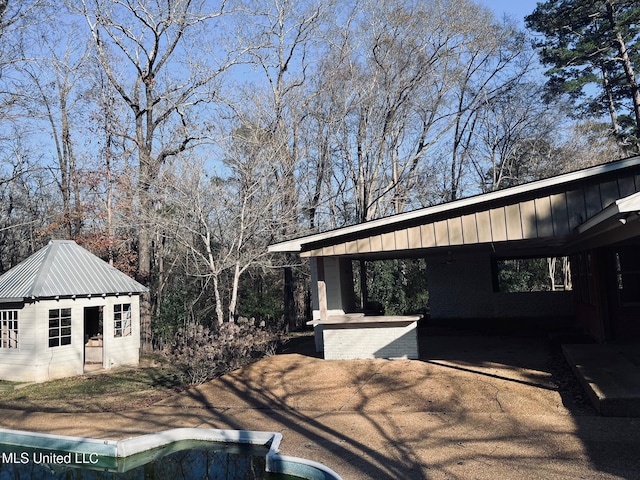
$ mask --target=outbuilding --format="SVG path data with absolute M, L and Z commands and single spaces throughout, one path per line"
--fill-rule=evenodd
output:
M 48 245 L 0 276 L 0 379 L 11 381 L 38 382 L 81 374 L 87 371 L 123 365 L 134 365 L 139 363 L 140 337 L 139 295 L 148 289 L 73 241 L 67 240 L 52 240 Z

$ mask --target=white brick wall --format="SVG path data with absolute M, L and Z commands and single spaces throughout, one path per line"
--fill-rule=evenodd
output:
M 342 326 L 323 325 L 324 358 L 329 360 L 352 359 L 396 358 L 413 359 L 419 359 L 417 336 L 417 321 L 392 325 L 388 324 L 360 326 L 356 328 L 350 328 Z

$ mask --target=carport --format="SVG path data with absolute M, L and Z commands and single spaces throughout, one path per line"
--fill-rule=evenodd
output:
M 640 157 L 636 156 L 526 184 L 346 227 L 293 239 L 269 246 L 270 252 L 294 252 L 310 260 L 312 282 L 313 322 L 316 326 L 317 348 L 324 349 L 322 325 L 353 314 L 371 315 L 364 302 L 357 307 L 353 278 L 353 262 L 397 258 L 426 258 L 429 283 L 429 307 L 431 320 L 475 322 L 478 327 L 490 321 L 523 322 L 553 328 L 577 327 L 600 343 L 618 339 L 640 339 L 640 209 Z M 572 290 L 507 293 L 500 291 L 496 283 L 496 264 L 503 259 L 570 256 L 572 275 Z M 361 295 L 366 299 L 366 284 Z

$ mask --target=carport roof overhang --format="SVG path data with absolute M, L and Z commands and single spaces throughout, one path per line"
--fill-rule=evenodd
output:
M 640 192 L 639 192 L 617 200 L 576 228 L 576 239 L 567 246 L 572 249 L 583 249 L 606 244 L 621 242 L 631 238 L 640 236 Z
M 546 194 L 550 198 L 559 192 L 565 192 L 573 186 L 608 178 L 618 175 L 626 169 L 633 169 L 634 176 L 640 174 L 640 157 L 633 157 L 522 185 L 421 209 L 294 239 L 269 246 L 269 252 L 286 252 L 299 253 L 303 256 L 331 255 L 329 247 L 341 245 L 340 255 L 345 257 L 370 259 L 420 257 L 461 249 L 468 251 L 486 251 L 498 255 L 559 255 L 580 247 L 616 237 L 635 236 L 635 224 L 640 225 L 637 221 L 627 227 L 618 220 L 640 210 L 640 195 L 634 194 L 617 200 L 585 221 L 575 222 L 568 220 L 564 229 L 555 229 L 551 235 L 540 235 L 540 225 L 532 227 L 539 229 L 535 235 L 523 235 L 509 238 L 507 234 L 497 240 L 492 231 L 489 242 L 477 240 L 471 244 L 451 242 L 440 246 L 437 241 L 427 248 L 384 248 L 368 252 L 344 250 L 344 246 L 372 236 L 381 236 L 404 229 L 415 229 L 430 222 L 463 222 L 465 216 L 485 214 L 500 208 L 507 209 L 519 203 L 518 210 L 523 232 L 526 226 L 523 204 L 532 203 Z M 505 223 L 509 224 L 509 216 L 505 213 Z M 494 223 L 489 220 L 490 228 L 494 230 Z
M 545 239 L 479 243 L 474 245 L 459 245 L 400 250 L 387 250 L 378 252 L 343 254 L 338 256 L 345 259 L 374 261 L 378 260 L 413 259 L 436 257 L 442 257 L 448 255 L 477 254 L 490 255 L 501 258 L 563 256 L 568 254 L 568 245 L 573 244 L 574 236 L 558 238 Z M 302 257 L 316 256 L 301 252 Z

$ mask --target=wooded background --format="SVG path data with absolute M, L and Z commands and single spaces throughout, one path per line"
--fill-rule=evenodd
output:
M 279 329 L 299 329 L 308 314 L 308 272 L 297 257 L 267 255 L 269 243 L 486 192 L 638 153 L 640 97 L 636 80 L 639 10 L 635 1 L 555 0 L 540 3 L 525 22 L 530 31 L 519 30 L 514 19 L 500 18 L 472 0 L 376 1 L 298 0 L 71 0 L 63 2 L 0 0 L 0 273 L 7 270 L 54 238 L 72 238 L 146 285 L 152 290 L 142 303 L 144 348 L 161 347 L 186 323 L 213 325 L 241 316 L 253 317 Z M 410 279 L 422 268 L 415 260 L 372 270 L 394 295 L 400 304 L 423 299 Z

